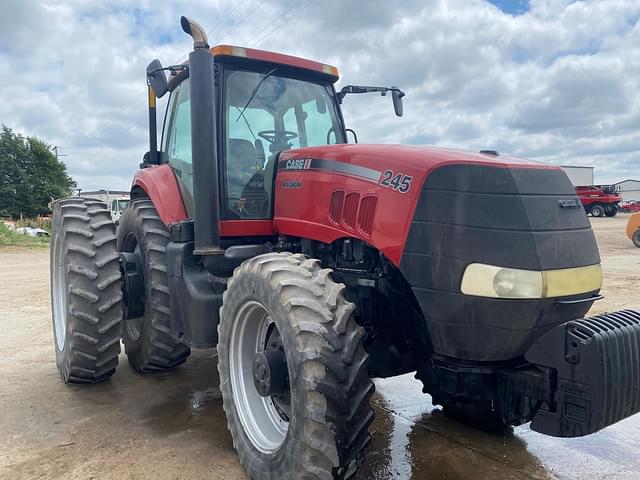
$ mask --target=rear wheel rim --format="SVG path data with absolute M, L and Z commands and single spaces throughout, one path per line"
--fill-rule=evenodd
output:
M 256 449 L 265 454 L 271 454 L 278 450 L 284 442 L 290 425 L 283 412 L 283 406 L 273 397 L 261 397 L 255 387 L 253 376 L 253 364 L 256 353 L 263 351 L 268 344 L 273 331 L 278 331 L 264 305 L 252 300 L 242 305 L 235 316 L 230 338 L 229 353 L 229 360 L 230 378 L 235 407 L 244 431 L 249 440 Z
M 59 351 L 63 351 L 66 341 L 66 323 L 67 311 L 66 278 L 64 267 L 63 254 L 63 244 L 60 240 L 59 235 L 55 235 L 53 241 L 52 250 L 53 248 L 53 258 L 54 262 L 51 282 L 53 310 L 53 319 L 55 334 L 56 346 Z
M 142 316 L 134 318 L 126 318 L 124 322 L 127 335 L 130 340 L 135 341 L 139 340 L 142 334 L 144 314 Z M 140 247 L 137 243 L 132 251 L 133 251 L 138 257 L 142 259 Z

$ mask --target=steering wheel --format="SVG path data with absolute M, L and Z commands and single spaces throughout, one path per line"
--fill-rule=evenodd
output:
M 287 143 L 292 140 L 298 137 L 298 134 L 292 131 L 288 131 L 284 130 L 280 131 L 274 130 L 266 130 L 258 132 L 258 136 L 266 141 L 270 144 L 274 144 L 277 140 L 280 142 Z

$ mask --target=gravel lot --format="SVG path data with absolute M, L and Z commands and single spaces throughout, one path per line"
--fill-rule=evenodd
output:
M 69 478 L 73 479 L 188 478 L 245 479 L 227 431 L 217 384 L 215 351 L 195 351 L 185 365 L 170 373 L 144 376 L 132 373 L 123 354 L 117 374 L 105 384 L 86 387 L 63 386 L 56 371 L 49 309 L 48 250 L 0 249 L 0 349 L 3 359 L 0 368 L 0 478 Z M 443 416 L 420 391 L 420 384 L 410 375 L 376 382 L 374 438 L 359 478 L 500 479 L 617 479 L 640 478 L 640 414 L 590 437 L 570 440 L 552 439 L 518 426 L 511 434 L 493 436 L 470 429 Z M 626 215 L 613 218 L 592 219 L 605 269 L 604 300 L 597 302 L 591 313 L 640 307 L 640 252 L 625 236 Z

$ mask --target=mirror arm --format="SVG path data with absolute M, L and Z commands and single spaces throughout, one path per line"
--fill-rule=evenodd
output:
M 337 94 L 338 100 L 340 104 L 347 94 L 356 94 L 363 93 L 380 92 L 384 96 L 387 92 L 392 91 L 390 92 L 397 91 L 400 97 L 401 98 L 405 96 L 405 93 L 397 87 L 384 87 L 366 86 L 352 85 L 348 85 L 343 87 Z
M 400 117 L 403 113 L 402 99 L 405 95 L 405 93 L 397 87 L 392 86 L 388 87 L 362 86 L 356 85 L 346 85 L 336 94 L 339 105 L 347 94 L 354 94 L 374 92 L 380 92 L 381 96 L 386 96 L 388 91 L 392 93 L 393 104 L 396 115 Z
M 345 129 L 346 132 L 351 132 L 354 138 L 355 145 L 356 144 L 358 144 L 358 138 L 356 133 L 353 129 L 349 128 Z
M 189 70 L 188 69 L 188 65 L 184 64 L 180 65 L 173 65 L 166 67 L 159 68 L 152 70 L 147 73 L 148 76 L 151 76 L 156 73 L 162 71 L 169 71 L 174 75 L 183 71 Z

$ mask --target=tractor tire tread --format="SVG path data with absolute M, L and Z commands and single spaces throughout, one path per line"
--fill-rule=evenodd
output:
M 120 344 L 122 309 L 121 301 L 119 257 L 114 244 L 103 240 L 113 238 L 115 230 L 109 211 L 102 202 L 76 197 L 57 201 L 54 207 L 54 235 L 59 236 L 58 240 L 63 242 L 62 248 L 64 258 L 56 260 L 66 264 L 67 307 L 66 312 L 66 342 L 62 352 L 56 347 L 56 362 L 64 383 L 90 384 L 105 381 L 115 372 L 120 351 Z M 100 311 L 105 302 L 111 302 L 112 306 L 109 312 Z M 100 230 L 93 230 L 91 226 L 99 223 L 103 225 Z M 52 274 L 55 261 L 52 248 Z M 96 205 L 103 208 L 89 208 Z
M 369 357 L 362 345 L 365 332 L 356 322 L 352 314 L 354 307 L 344 296 L 344 285 L 333 281 L 330 270 L 321 268 L 320 262 L 301 254 L 281 253 L 269 253 L 247 260 L 236 269 L 223 296 L 219 327 L 218 362 L 224 409 L 227 415 L 228 426 L 241 460 L 250 475 L 255 475 L 257 466 L 255 458 L 248 447 L 233 405 L 233 394 L 230 389 L 227 346 L 225 340 L 229 335 L 232 312 L 227 319 L 225 310 L 239 303 L 238 297 L 245 295 L 247 278 L 258 276 L 262 284 L 273 288 L 280 303 L 288 314 L 288 325 L 297 341 L 297 349 L 291 352 L 297 359 L 297 376 L 302 379 L 296 387 L 296 395 L 300 402 L 309 395 L 322 395 L 323 401 L 307 401 L 302 414 L 303 430 L 315 434 L 295 436 L 295 445 L 285 444 L 297 452 L 268 472 L 261 471 L 262 478 L 275 479 L 284 477 L 317 479 L 332 478 L 344 479 L 352 476 L 361 462 L 364 450 L 370 441 L 369 427 L 374 417 L 369 401 L 375 389 L 368 372 Z M 314 461 L 296 461 L 300 458 Z
M 142 332 L 139 339 L 130 339 L 125 328 L 124 337 L 125 351 L 131 366 L 138 372 L 147 373 L 169 370 L 183 363 L 190 354 L 190 348 L 170 329 L 171 314 L 166 255 L 166 247 L 170 239 L 168 229 L 161 220 L 152 201 L 146 198 L 140 198 L 132 201 L 120 218 L 117 241 L 120 252 L 125 239 L 124 235 L 134 233 L 143 261 L 144 278 L 147 285 L 145 299 L 145 309 Z

